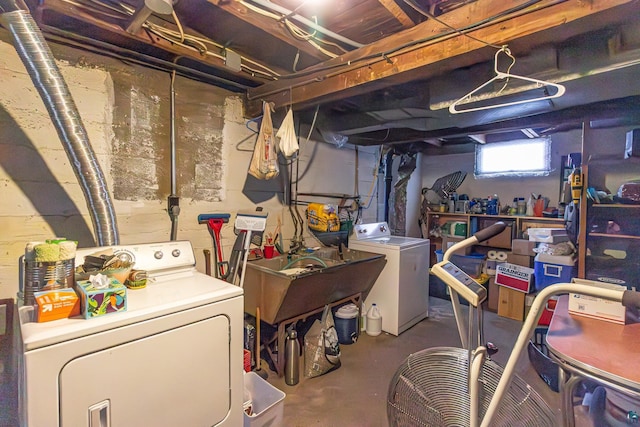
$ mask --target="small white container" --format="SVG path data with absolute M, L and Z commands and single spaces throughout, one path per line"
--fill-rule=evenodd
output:
M 381 334 L 382 328 L 382 317 L 380 313 L 379 309 L 374 302 L 367 313 L 366 329 L 366 333 L 371 336 L 377 336 Z
M 252 415 L 243 414 L 244 418 L 244 427 L 277 426 L 282 425 L 284 399 L 286 394 L 269 383 L 254 372 L 249 372 L 244 374 L 245 400 L 245 406 L 250 403 L 252 410 Z

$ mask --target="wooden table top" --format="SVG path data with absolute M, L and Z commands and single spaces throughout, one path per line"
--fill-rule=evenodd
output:
M 576 369 L 619 384 L 640 393 L 640 323 L 634 323 L 623 325 L 605 321 L 572 314 L 568 313 L 568 295 L 561 295 L 558 300 L 546 338 L 549 351 L 556 357 Z

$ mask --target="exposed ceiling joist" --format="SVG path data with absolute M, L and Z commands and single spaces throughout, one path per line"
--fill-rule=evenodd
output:
M 301 108 L 319 103 L 338 100 L 420 78 L 424 79 L 452 69 L 471 65 L 492 56 L 493 52 L 484 52 L 486 45 L 450 31 L 434 21 L 430 20 L 412 28 L 315 66 L 292 78 L 283 78 L 249 90 L 249 98 L 274 102 L 277 108 L 292 104 Z M 469 34 L 493 45 L 502 45 L 561 26 L 567 38 L 575 33 L 567 25 L 587 17 L 589 22 L 580 22 L 580 31 L 585 31 L 585 26 L 601 27 L 609 21 L 620 21 L 633 9 L 625 6 L 636 2 L 632 0 L 593 0 L 589 2 L 551 0 L 538 2 L 485 27 L 481 23 L 514 9 L 514 5 L 525 6 L 529 2 L 521 0 L 508 3 L 489 0 L 480 0 L 448 13 L 446 17 L 449 24 L 457 28 L 480 26 Z
M 129 32 L 127 30 L 131 20 L 124 20 L 121 26 L 114 20 L 99 19 L 79 5 L 62 0 L 40 0 L 35 13 L 36 20 L 41 27 L 48 28 L 47 12 L 51 12 L 61 15 L 68 15 L 77 20 L 121 38 L 151 46 L 165 52 L 173 58 L 188 58 L 211 67 L 222 70 L 226 73 L 234 73 L 234 71 L 228 68 L 225 63 L 224 52 L 215 52 L 219 55 L 205 55 L 195 47 L 188 47 L 177 44 L 156 35 L 144 28 L 139 28 L 135 31 Z M 254 81 L 256 85 L 263 83 L 266 79 L 252 76 L 246 73 L 236 73 L 244 80 Z M 278 72 L 284 73 L 284 70 L 273 67 Z
M 325 61 L 328 57 L 305 41 L 294 38 L 286 28 L 283 22 L 270 18 L 255 12 L 248 8 L 244 2 L 235 0 L 234 1 L 224 0 L 207 0 L 221 9 L 240 19 L 250 25 L 264 30 L 276 37 L 281 41 L 302 51 L 314 58 Z M 258 6 L 253 7 L 258 8 Z
M 380 4 L 384 6 L 397 20 L 401 24 L 403 28 L 409 28 L 414 27 L 415 23 L 398 5 L 395 1 L 391 0 L 379 0 Z

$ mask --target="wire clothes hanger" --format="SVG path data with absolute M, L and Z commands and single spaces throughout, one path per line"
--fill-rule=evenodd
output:
M 563 95 L 566 89 L 563 85 L 527 77 L 519 76 L 508 72 L 515 63 L 515 58 L 511 53 L 510 49 L 503 45 L 502 48 L 496 52 L 494 62 L 494 69 L 496 76 L 454 102 L 449 107 L 449 113 L 456 114 L 484 110 L 509 106 L 557 98 Z M 508 83 L 509 79 L 520 80 L 535 83 L 539 87 L 546 86 L 550 86 L 556 89 L 555 94 L 528 99 L 484 106 L 458 110 L 457 106 L 467 100 L 487 86 L 492 84 L 497 81 L 505 80 L 504 86 L 499 90 L 498 95 L 505 89 Z M 506 73 L 498 70 L 498 57 L 502 52 L 512 59 L 512 62 Z

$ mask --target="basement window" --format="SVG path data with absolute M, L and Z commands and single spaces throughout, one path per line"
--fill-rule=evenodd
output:
M 475 178 L 483 178 L 514 176 L 548 176 L 551 170 L 551 138 L 531 138 L 484 144 L 477 144 L 475 151 Z

